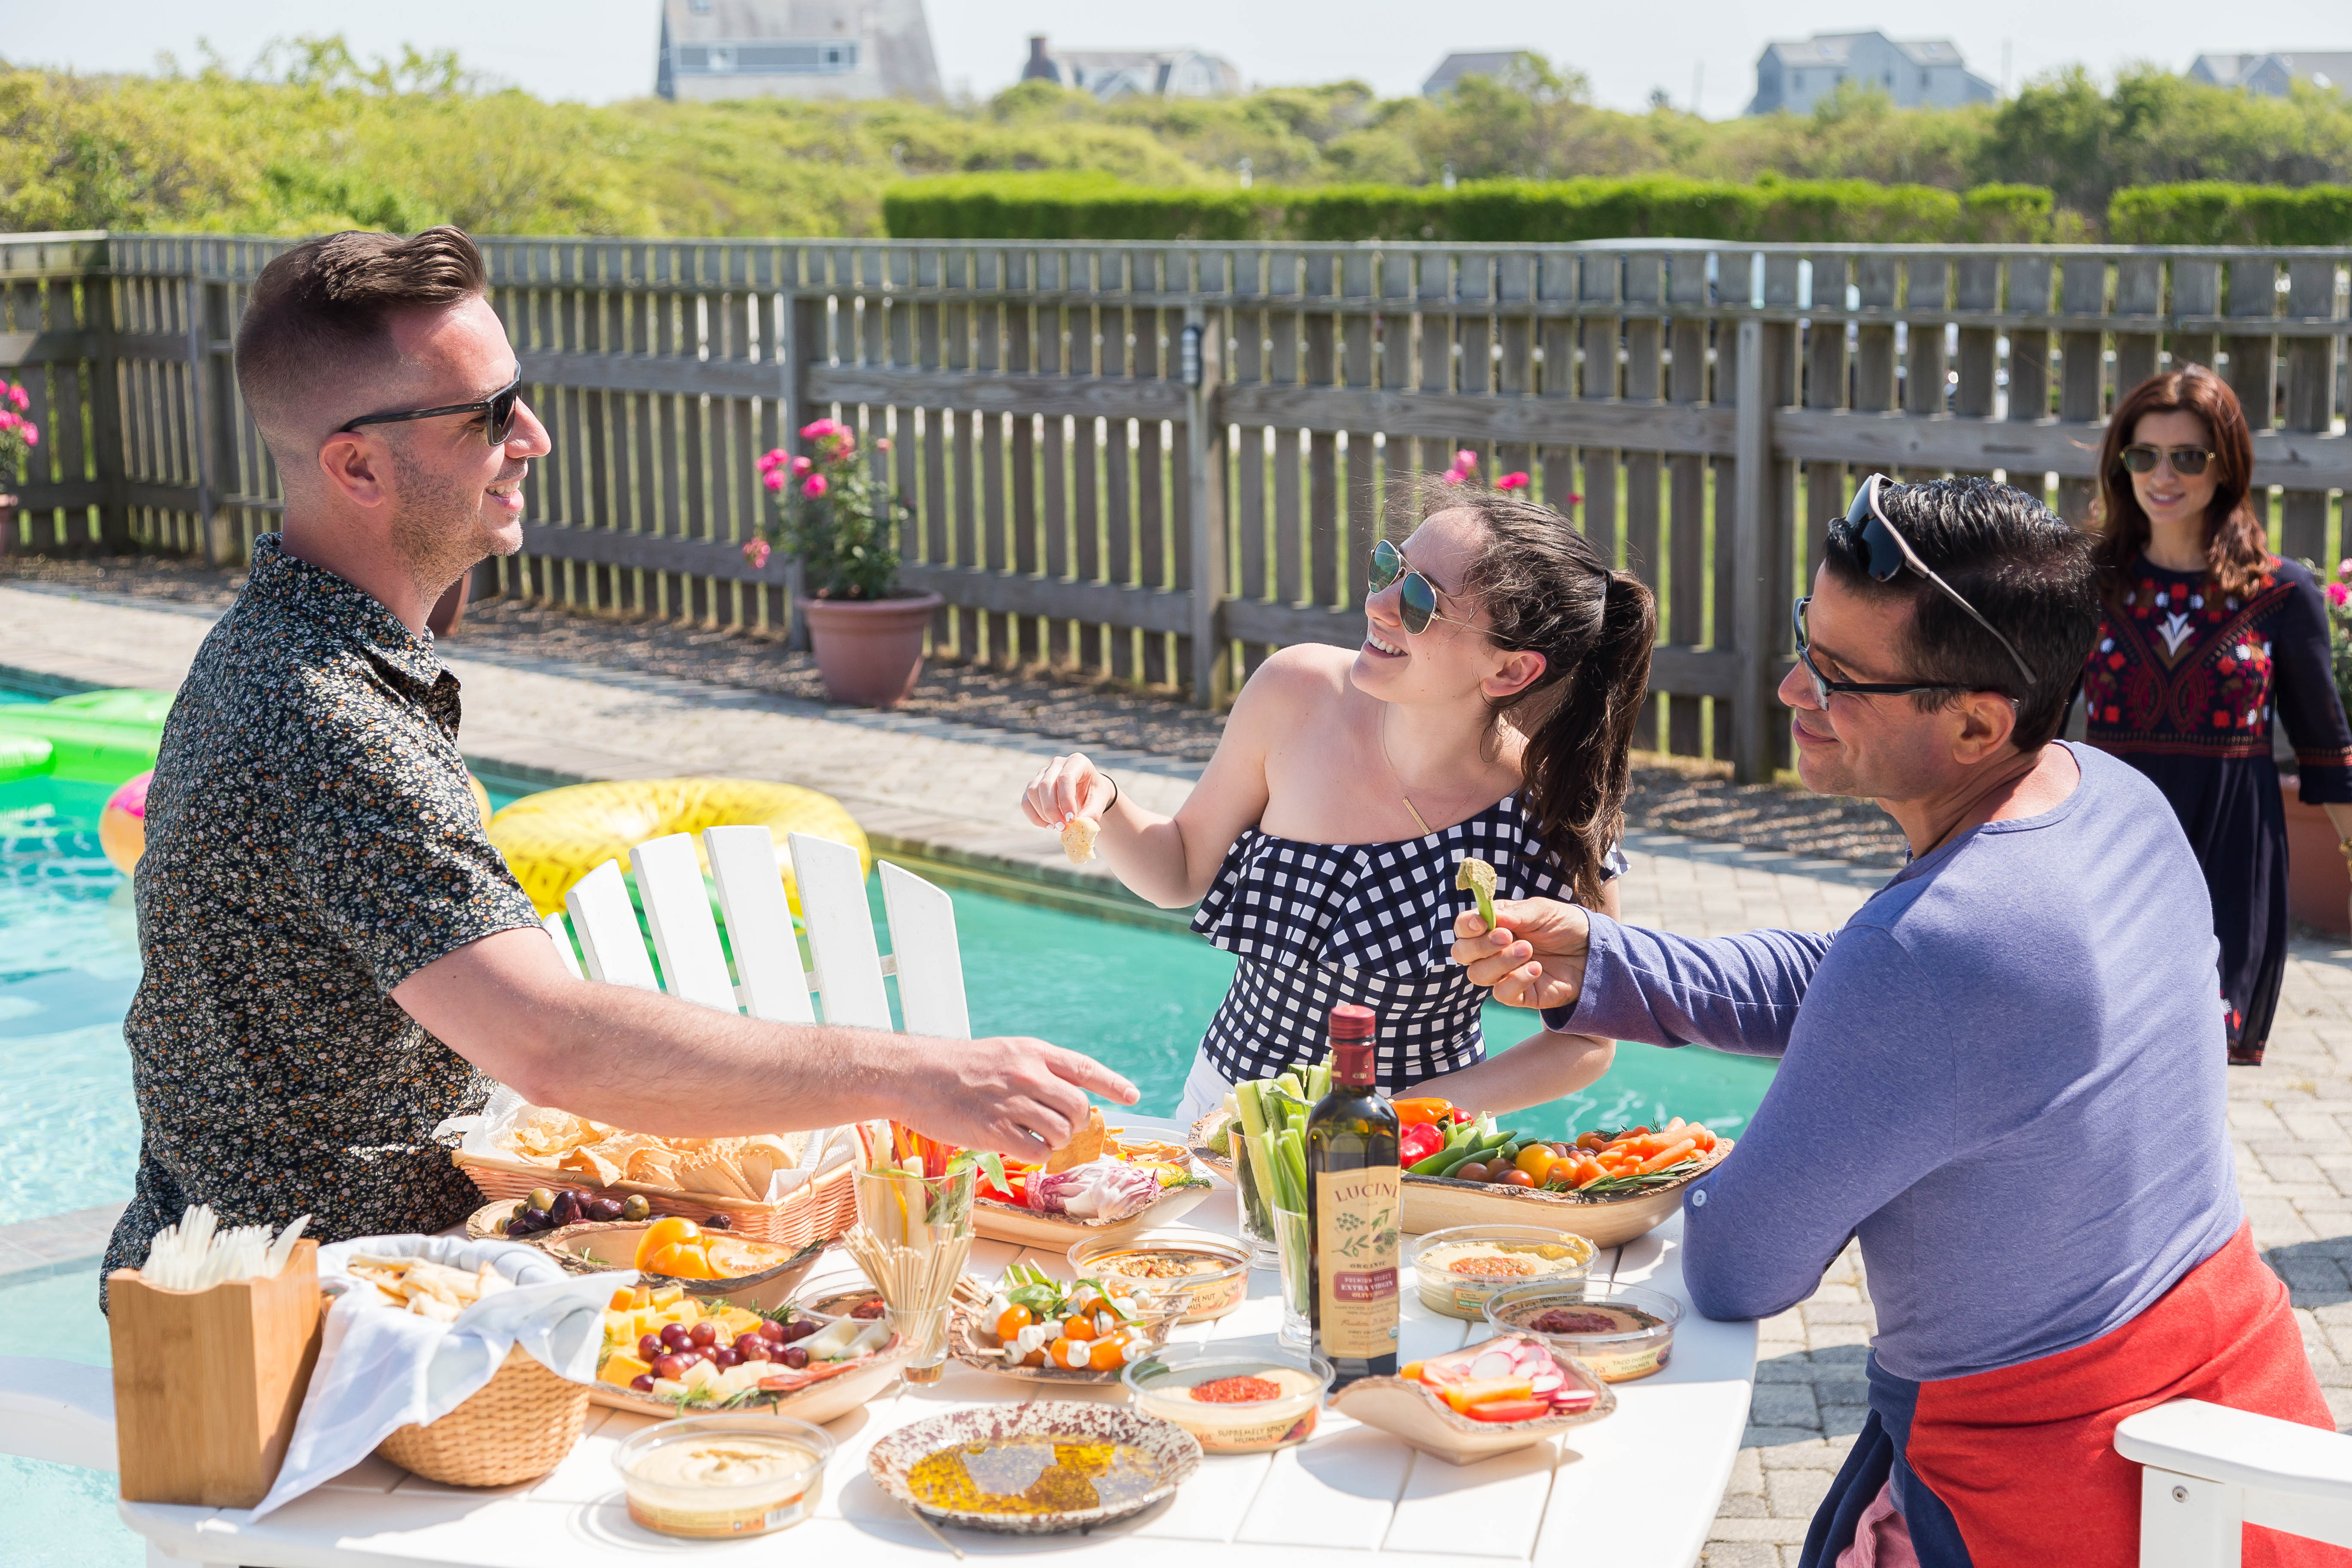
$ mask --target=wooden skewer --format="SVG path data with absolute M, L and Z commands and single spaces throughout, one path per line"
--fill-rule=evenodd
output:
M 962 1549 L 948 1538 L 918 1510 L 902 1500 L 902 1505 L 912 1519 L 928 1533 L 941 1545 L 945 1547 L 960 1561 L 966 1557 Z

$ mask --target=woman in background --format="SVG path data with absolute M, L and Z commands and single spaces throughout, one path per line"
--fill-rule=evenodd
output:
M 2279 994 L 2288 946 L 2285 820 L 2271 737 L 2274 714 L 2295 748 L 2303 801 L 2325 805 L 2347 855 L 2352 855 L 2352 740 L 2333 679 L 2326 605 L 2310 570 L 2269 552 L 2257 502 L 2249 499 L 2253 448 L 2236 395 L 2205 367 L 2193 365 L 2145 381 L 2119 402 L 2102 445 L 2095 522 L 2106 615 L 2083 680 L 2089 743 L 2124 758 L 2157 783 L 2174 808 L 2205 873 L 2221 952 L 2221 985 L 2231 1064 L 2260 1065 Z
M 1058 830 L 1076 818 L 1099 823 L 1098 852 L 1128 888 L 1164 909 L 1199 903 L 1192 928 L 1240 961 L 1188 1078 L 1181 1115 L 1189 1121 L 1217 1105 L 1229 1085 L 1322 1058 L 1327 1016 L 1339 1003 L 1367 1005 L 1379 1016 L 1378 1078 L 1390 1093 L 1444 1074 L 1448 1097 L 1496 1112 L 1542 1102 L 1592 1082 L 1609 1067 L 1613 1041 L 1545 1033 L 1490 1058 L 1479 1027 L 1483 994 L 1449 958 L 1454 916 L 1475 904 L 1454 881 L 1462 858 L 1481 858 L 1496 868 L 1497 898 L 1568 897 L 1613 914 L 1632 728 L 1645 693 L 1656 619 L 1653 595 L 1636 578 L 1613 571 L 1567 519 L 1538 504 L 1492 490 L 1431 488 L 1409 540 L 1375 545 L 1362 646 L 1294 645 L 1272 654 L 1240 692 L 1215 755 L 1174 817 L 1146 811 L 1082 754 L 1055 758 L 1027 788 L 1022 805 L 1034 825 Z

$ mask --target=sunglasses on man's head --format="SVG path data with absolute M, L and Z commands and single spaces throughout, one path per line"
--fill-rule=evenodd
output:
M 2213 454 L 2205 448 L 2186 446 L 2163 448 L 2146 444 L 2133 444 L 2123 448 L 2120 456 L 2124 467 L 2133 474 L 2153 473 L 2159 462 L 2168 458 L 2174 472 L 2184 477 L 2196 477 L 2204 472 Z
M 1408 635 L 1418 635 L 1425 631 L 1433 621 L 1441 621 L 1475 630 L 1479 628 L 1437 613 L 1438 600 L 1436 590 L 1423 574 L 1412 567 L 1399 548 L 1389 540 L 1380 540 L 1373 548 L 1368 580 L 1370 590 L 1378 593 L 1401 579 L 1400 618 Z
M 413 421 L 451 415 L 485 414 L 487 444 L 494 447 L 503 446 L 509 437 L 520 396 L 520 374 L 519 368 L 514 379 L 487 399 L 470 403 L 415 410 L 376 413 L 353 419 L 340 428 L 338 433 L 349 432 L 363 425 Z
M 1893 482 L 1882 474 L 1873 474 L 1864 479 L 1843 519 L 1831 522 L 1832 531 L 1843 527 L 1847 545 L 1858 566 L 1875 582 L 1889 583 L 1907 567 L 1925 578 L 2002 646 L 2031 688 L 2038 679 L 2012 644 L 1962 595 L 1926 564 L 1887 518 L 1879 502 L 1879 491 Z

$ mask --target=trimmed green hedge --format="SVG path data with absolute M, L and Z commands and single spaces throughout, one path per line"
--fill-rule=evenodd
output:
M 2352 243 L 2352 185 L 2313 185 L 2295 188 L 2205 182 L 2124 188 L 2115 194 L 2106 218 L 2111 237 L 2120 243 L 2187 245 L 2330 246 Z
M 1630 237 L 1855 243 L 2030 240 L 2045 237 L 2051 223 L 2052 194 L 2042 186 L 1987 186 L 1963 195 L 1936 187 L 1849 181 L 1761 180 L 1752 184 L 1660 176 L 1554 182 L 1467 182 L 1453 189 L 1364 184 L 1299 188 L 1173 188 L 1131 185 L 1105 175 L 1004 173 L 903 181 L 884 191 L 884 216 L 894 238 L 1419 240 L 1532 243 Z

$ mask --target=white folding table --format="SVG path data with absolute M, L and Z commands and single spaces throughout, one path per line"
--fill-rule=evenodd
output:
M 1698 1560 L 1746 1426 L 1755 1365 L 1755 1325 L 1711 1321 L 1685 1315 L 1664 1373 L 1618 1386 L 1613 1415 L 1525 1450 L 1457 1468 L 1328 1410 L 1311 1441 L 1275 1455 L 1208 1458 L 1172 1500 L 1137 1520 L 1085 1535 L 1027 1539 L 950 1530 L 949 1536 L 971 1558 L 1034 1555 L 1070 1564 L 1255 1564 L 1290 1568 L 1368 1561 L 1428 1565 L 1517 1562 L 1682 1568 Z M 940 1564 L 950 1556 L 866 1473 L 866 1450 L 878 1436 L 957 1405 L 1048 1398 L 1124 1398 L 1124 1390 L 1070 1389 L 994 1375 L 953 1363 L 937 1384 L 895 1387 L 828 1427 L 839 1447 L 816 1517 L 777 1534 L 734 1542 L 687 1542 L 649 1533 L 629 1521 L 612 1455 L 648 1418 L 592 1407 L 589 1432 L 555 1472 L 534 1483 L 483 1490 L 441 1486 L 373 1458 L 257 1522 L 238 1511 L 125 1502 L 121 1516 L 151 1543 L 151 1560 L 270 1568 L 384 1568 L 461 1564 L 490 1568 L 618 1568 L 666 1561 L 719 1563 Z M 1678 1215 L 1647 1237 L 1600 1255 L 1592 1277 L 1645 1284 L 1683 1300 Z M 1179 1327 L 1177 1342 L 1271 1341 L 1280 1320 L 1275 1275 L 1258 1271 L 1244 1305 L 1219 1321 Z M 1484 1329 L 1423 1310 L 1405 1272 L 1401 1354 L 1420 1359 L 1486 1336 Z M 1020 1257 L 1066 1275 L 1066 1258 L 983 1239 L 974 1246 L 970 1270 L 986 1279 Z M 1181 1223 L 1231 1236 L 1235 1226 L 1233 1192 L 1222 1186 Z

